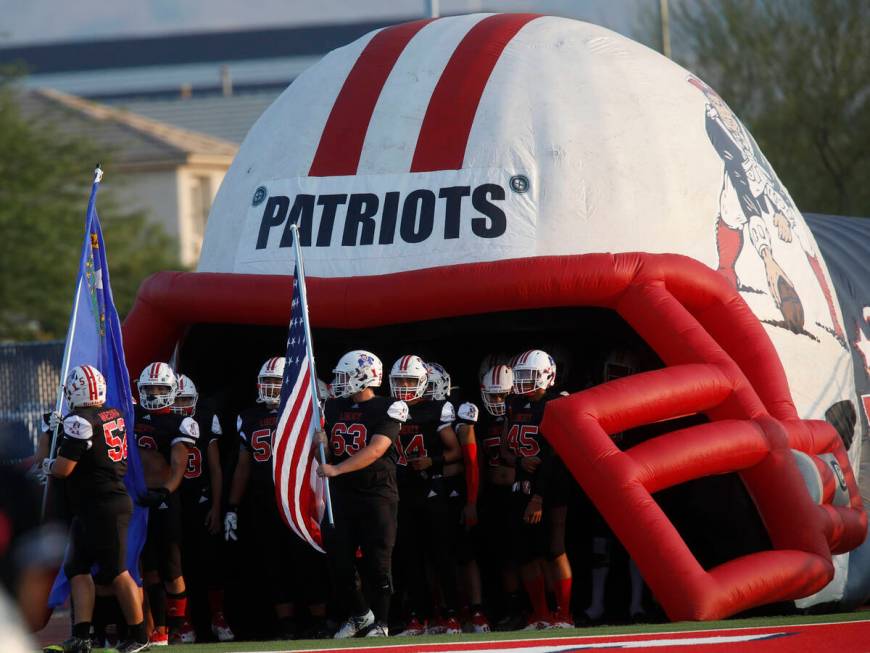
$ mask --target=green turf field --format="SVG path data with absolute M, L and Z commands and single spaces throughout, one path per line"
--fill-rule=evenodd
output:
M 565 637 L 572 636 L 667 632 L 750 627 L 791 626 L 803 624 L 860 621 L 870 619 L 870 611 L 801 616 L 768 617 L 709 622 L 688 622 L 618 626 L 606 626 L 555 631 L 530 631 L 497 632 L 485 634 L 467 634 L 456 636 L 391 637 L 387 640 L 379 639 L 321 640 L 264 641 L 199 644 L 153 648 L 154 652 L 179 653 L 211 653 L 241 651 L 292 651 L 323 648 L 349 648 L 361 646 L 381 646 L 385 645 L 534 639 Z M 110 649 L 93 649 L 99 652 Z

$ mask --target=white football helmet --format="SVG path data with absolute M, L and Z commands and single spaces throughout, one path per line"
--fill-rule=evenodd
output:
M 368 387 L 379 387 L 382 381 L 383 367 L 381 360 L 370 352 L 363 350 L 354 350 L 342 356 L 333 370 L 334 378 L 331 385 L 332 391 L 332 396 L 339 398 L 349 397 Z
M 496 365 L 488 370 L 481 381 L 480 390 L 482 400 L 487 411 L 494 416 L 503 416 L 506 411 L 506 396 L 512 392 L 514 383 L 514 375 L 512 369 L 506 365 Z
M 198 398 L 198 391 L 193 381 L 187 375 L 181 374 L 177 377 L 178 388 L 174 403 L 171 408 L 172 412 L 180 415 L 189 416 L 194 415 Z
M 509 365 L 509 358 L 506 354 L 500 353 L 491 353 L 484 357 L 480 364 L 478 372 L 478 380 L 482 382 L 484 375 L 494 367 L 498 365 Z
M 443 366 L 437 363 L 426 363 L 428 380 L 426 389 L 423 396 L 428 399 L 437 400 L 446 400 L 450 394 L 451 390 L 451 379 L 450 375 Z
M 173 370 L 168 364 L 161 362 L 155 362 L 146 366 L 141 373 L 137 383 L 141 406 L 147 410 L 159 410 L 171 407 L 175 400 L 178 388 L 177 378 Z
M 610 352 L 605 360 L 603 368 L 603 381 L 605 382 L 635 374 L 639 371 L 640 366 L 637 354 L 633 350 L 626 348 L 616 348 Z
M 258 402 L 263 403 L 271 407 L 277 406 L 280 402 L 280 398 L 286 360 L 284 357 L 272 357 L 263 363 L 259 372 L 257 385 L 258 391 Z
M 398 400 L 409 401 L 422 397 L 426 389 L 428 381 L 428 371 L 426 363 L 417 355 L 406 355 L 401 357 L 393 364 L 390 374 L 390 386 L 392 396 Z M 409 379 L 413 382 L 406 385 L 399 380 Z
M 515 363 L 512 367 L 514 379 L 513 386 L 513 393 L 520 395 L 530 394 L 539 389 L 546 389 L 554 386 L 556 374 L 556 366 L 552 356 L 541 350 L 529 350 L 517 356 Z
M 83 365 L 74 367 L 68 376 L 64 388 L 64 393 L 70 409 L 95 406 L 100 406 L 105 403 L 107 388 L 105 380 L 101 372 L 91 365 Z

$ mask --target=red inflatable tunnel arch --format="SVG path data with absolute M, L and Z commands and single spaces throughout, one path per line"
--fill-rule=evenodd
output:
M 313 327 L 362 328 L 420 320 L 511 310 L 573 306 L 607 307 L 617 311 L 660 356 L 667 368 L 613 381 L 549 403 L 543 425 L 544 433 L 637 563 L 646 581 L 671 619 L 718 619 L 762 604 L 804 597 L 822 588 L 833 578 L 832 554 L 850 550 L 862 542 L 868 526 L 856 482 L 840 438 L 830 424 L 798 419 L 778 356 L 758 319 L 724 279 L 697 261 L 683 256 L 628 253 L 535 258 L 470 264 L 376 276 L 335 279 L 311 278 L 308 283 Z M 129 368 L 136 371 L 153 359 L 166 358 L 187 325 L 202 323 L 286 325 L 289 313 L 288 277 L 230 274 L 164 272 L 147 279 L 123 328 Z M 704 570 L 650 494 L 701 476 L 738 471 L 756 505 L 774 549 L 745 556 Z M 706 413 L 711 422 L 666 434 L 620 452 L 609 435 L 633 427 L 696 412 Z M 818 464 L 826 491 L 819 506 L 812 501 L 793 458 L 792 448 L 814 457 L 831 452 L 843 473 L 836 479 L 829 465 Z M 837 482 L 849 495 L 849 506 L 832 505 Z

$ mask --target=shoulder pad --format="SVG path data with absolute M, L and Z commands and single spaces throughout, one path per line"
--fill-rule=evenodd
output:
M 185 417 L 180 423 L 179 430 L 182 435 L 195 440 L 199 438 L 199 425 L 192 417 Z
M 222 429 L 219 418 L 215 413 L 212 418 L 211 429 L 212 434 L 218 435 L 222 435 Z
M 453 405 L 450 401 L 445 401 L 442 407 L 440 416 L 439 421 L 442 423 L 453 423 L 456 419 L 456 414 Z
M 460 419 L 470 422 L 477 422 L 479 415 L 479 409 L 473 402 L 466 402 L 461 404 L 458 410 L 457 414 Z
M 401 422 L 407 421 L 409 414 L 409 409 L 407 404 L 403 401 L 394 401 L 387 410 L 387 415 L 391 418 Z
M 63 424 L 64 434 L 72 438 L 82 440 L 90 440 L 93 435 L 93 429 L 91 424 L 85 419 L 77 415 L 70 415 L 64 419 Z

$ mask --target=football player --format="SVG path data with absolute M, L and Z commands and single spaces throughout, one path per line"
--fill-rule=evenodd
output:
M 178 391 L 171 409 L 176 415 L 195 418 L 201 434 L 196 443 L 188 447 L 188 460 L 179 491 L 183 517 L 183 562 L 186 569 L 188 557 L 194 556 L 201 561 L 202 569 L 207 570 L 208 596 L 212 633 L 220 641 L 232 641 L 235 637 L 224 617 L 224 597 L 221 559 L 222 527 L 221 497 L 223 480 L 219 444 L 222 430 L 219 418 L 213 411 L 197 411 L 199 395 L 194 383 L 187 375 L 178 374 Z
M 485 551 L 493 558 L 499 570 L 504 599 L 502 618 L 496 626 L 497 630 L 516 630 L 526 625 L 521 613 L 520 583 L 515 563 L 504 543 L 509 542 L 513 529 L 509 526 L 512 515 L 512 490 L 516 476 L 515 468 L 504 461 L 501 456 L 501 441 L 505 427 L 506 401 L 513 388 L 513 371 L 507 364 L 499 363 L 486 367 L 492 360 L 505 361 L 506 357 L 489 356 L 484 361 L 480 378 L 480 396 L 485 409 L 476 428 L 476 433 L 481 445 L 481 460 L 483 483 L 479 504 L 480 519 Z
M 168 627 L 172 629 L 173 639 L 185 643 L 195 641 L 195 631 L 187 621 L 187 595 L 181 560 L 182 526 L 181 503 L 178 491 L 187 468 L 190 448 L 196 446 L 199 436 L 199 426 L 191 417 L 175 414 L 171 409 L 176 397 L 178 386 L 176 375 L 167 363 L 155 362 L 145 367 L 137 381 L 139 401 L 135 408 L 135 438 L 140 451 L 146 483 L 149 488 L 148 496 L 144 502 L 151 507 L 148 524 L 148 532 L 142 558 L 143 576 L 155 628 L 152 634 L 152 645 L 168 645 L 169 639 Z
M 552 390 L 556 376 L 556 366 L 551 356 L 542 350 L 529 350 L 517 356 L 513 368 L 513 394 L 507 404 L 507 417 L 502 438 L 501 453 L 507 463 L 516 466 L 516 477 L 513 487 L 514 503 L 512 523 L 516 529 L 514 539 L 516 560 L 520 565 L 521 577 L 532 604 L 533 612 L 527 628 L 532 629 L 574 627 L 570 616 L 571 570 L 564 546 L 565 484 L 559 478 L 558 459 L 540 429 L 546 403 L 560 395 Z M 548 555 L 554 579 L 557 609 L 555 614 L 550 614 L 547 604 L 543 561 Z M 543 522 L 544 501 L 550 513 L 546 526 Z
M 323 537 L 334 585 L 335 595 L 342 604 L 338 607 L 348 616 L 335 635 L 335 639 L 359 636 L 384 637 L 388 635 L 387 623 L 392 591 L 392 554 L 396 538 L 398 502 L 399 498 L 396 477 L 397 443 L 400 426 L 409 416 L 406 403 L 376 396 L 373 389 L 381 385 L 383 370 L 381 360 L 369 351 L 355 350 L 343 355 L 333 370 L 334 377 L 331 387 L 332 398 L 326 400 L 324 409 L 325 429 L 317 434 L 318 441 L 329 444 L 331 463 L 318 466 L 318 475 L 330 479 L 335 526 L 323 529 Z M 362 551 L 360 574 L 368 601 L 357 586 L 356 551 Z
M 43 465 L 44 474 L 66 479 L 74 515 L 70 536 L 70 546 L 63 569 L 70 581 L 75 609 L 74 635 L 60 646 L 64 652 L 87 653 L 91 650 L 90 627 L 94 607 L 95 583 L 112 586 L 122 608 L 127 627 L 127 639 L 116 648 L 123 653 L 145 650 L 149 644 L 144 622 L 139 589 L 126 569 L 127 530 L 134 506 L 122 480 L 126 472 L 127 436 L 125 420 L 118 409 L 106 405 L 106 382 L 101 373 L 89 364 L 73 368 L 66 381 L 64 391 L 70 412 L 65 418 L 53 413 L 51 427 L 61 423 L 63 435 L 56 459 L 44 458 Z M 100 569 L 93 578 L 91 571 L 95 563 Z
M 398 522 L 399 526 L 396 556 L 402 579 L 409 593 L 409 620 L 401 635 L 440 634 L 458 634 L 462 631 L 456 615 L 457 601 L 455 563 L 451 556 L 453 533 L 450 519 L 446 475 L 456 476 L 462 473 L 462 452 L 452 425 L 456 418 L 453 404 L 446 400 L 423 401 L 429 378 L 427 366 L 418 355 L 404 355 L 395 362 L 389 375 L 392 398 L 406 402 L 409 408 L 409 418 L 401 427 L 399 437 L 398 481 L 400 498 Z M 440 619 L 426 626 L 426 618 L 430 616 L 430 597 L 420 573 L 428 563 L 432 566 L 434 590 L 440 589 Z
M 286 358 L 273 356 L 262 364 L 257 381 L 258 399 L 256 405 L 238 415 L 237 428 L 240 438 L 239 458 L 232 479 L 224 523 L 225 538 L 235 542 L 241 535 L 257 543 L 264 543 L 273 553 L 267 576 L 267 585 L 278 622 L 279 633 L 282 638 L 291 639 L 301 635 L 298 608 L 307 603 L 314 636 L 323 637 L 326 633 L 326 589 L 320 580 L 327 574 L 325 557 L 315 551 L 292 532 L 282 519 L 275 495 L 273 472 L 273 448 Z M 239 514 L 243 497 L 247 501 Z
M 459 405 L 455 430 L 462 452 L 462 464 L 445 465 L 445 478 L 451 524 L 455 529 L 453 555 L 459 567 L 466 596 L 469 602 L 468 609 L 471 628 L 474 632 L 490 632 L 491 628 L 483 611 L 481 580 L 475 553 L 478 532 L 477 528 L 478 520 L 477 508 L 480 474 L 475 428 L 479 412 L 477 406 L 469 401 Z M 423 397 L 430 401 L 448 401 L 452 389 L 450 374 L 439 363 L 429 362 L 427 366 L 428 372 L 428 385 Z

